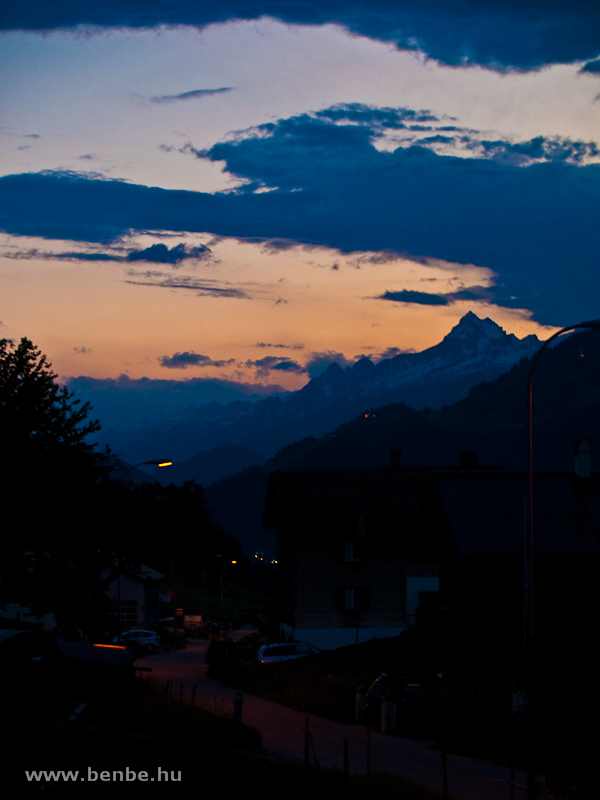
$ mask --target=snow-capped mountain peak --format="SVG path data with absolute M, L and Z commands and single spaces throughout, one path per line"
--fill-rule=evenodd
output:
M 485 337 L 491 339 L 496 339 L 508 336 L 502 327 L 489 318 L 482 319 L 476 316 L 473 312 L 469 311 L 450 332 L 444 339 L 444 341 L 450 338 L 454 339 L 458 338 L 463 339 L 468 339 L 474 337 Z

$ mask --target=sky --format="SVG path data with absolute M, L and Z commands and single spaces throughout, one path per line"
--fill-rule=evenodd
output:
M 45 353 L 62 379 L 74 376 L 163 380 L 216 379 L 296 389 L 334 360 L 345 366 L 366 355 L 375 360 L 436 345 L 468 311 L 494 320 L 511 334 L 549 336 L 556 328 L 600 316 L 600 4 L 583 0 L 453 0 L 325 0 L 320 3 L 253 0 L 214 3 L 149 0 L 0 0 L 0 337 L 30 337 Z

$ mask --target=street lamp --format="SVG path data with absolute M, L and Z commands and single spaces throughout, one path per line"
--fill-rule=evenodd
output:
M 528 377 L 528 418 L 529 450 L 528 473 L 529 511 L 529 529 L 525 544 L 525 605 L 524 629 L 526 665 L 528 678 L 527 695 L 527 703 L 530 704 L 534 669 L 533 661 L 534 639 L 534 573 L 533 569 L 534 549 L 534 515 L 533 492 L 533 394 L 532 389 L 534 369 L 543 351 L 558 337 L 567 332 L 578 329 L 600 329 L 600 319 L 594 319 L 567 326 L 559 330 L 546 340 L 542 344 L 532 359 Z M 530 721 L 528 756 L 528 800 L 532 800 L 536 797 L 535 776 L 534 747 L 535 740 L 533 727 Z
M 118 561 L 118 582 L 117 589 L 118 617 L 118 621 L 117 625 L 118 629 L 119 643 L 121 642 L 122 624 L 122 594 L 121 590 L 122 564 L 122 559 L 119 554 Z M 149 465 L 161 468 L 171 466 L 173 462 L 164 460 L 155 459 L 137 463 L 131 466 L 125 471 L 121 480 L 125 481 L 127 475 L 136 468 L 143 465 Z
M 172 461 L 156 459 L 152 460 L 148 460 L 141 462 L 139 462 L 131 466 L 124 472 L 122 480 L 125 480 L 126 476 L 132 471 L 138 467 L 146 465 L 153 466 L 160 468 L 168 467 L 173 465 Z

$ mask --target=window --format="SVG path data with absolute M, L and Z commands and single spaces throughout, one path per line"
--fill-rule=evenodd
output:
M 357 539 L 353 539 L 344 541 L 344 562 L 355 562 L 359 561 L 359 543 Z
M 356 587 L 344 587 L 344 606 L 345 610 L 358 610 L 360 602 L 359 592 Z
M 121 600 L 121 624 L 128 625 L 137 624 L 138 618 L 138 605 L 137 600 Z M 119 606 L 117 600 L 112 600 L 111 616 L 118 617 L 119 615 Z
M 335 600 L 336 610 L 347 613 L 368 611 L 370 607 L 370 587 L 360 586 L 348 586 L 344 587 L 338 587 L 335 591 Z

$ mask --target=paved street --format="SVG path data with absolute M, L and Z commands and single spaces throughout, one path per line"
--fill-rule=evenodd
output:
M 314 753 L 321 767 L 343 769 L 344 738 L 348 740 L 349 766 L 351 772 L 361 774 L 367 772 L 367 745 L 369 736 L 364 725 L 346 725 L 292 710 L 246 694 L 243 699 L 242 721 L 260 731 L 265 750 L 271 757 L 300 762 L 304 757 L 305 726 L 307 718 L 314 744 Z M 235 691 L 206 677 L 207 666 L 205 662 L 207 641 L 190 642 L 186 650 L 155 654 L 141 659 L 139 665 L 153 669 L 147 676 L 164 685 L 170 680 L 173 696 L 190 700 L 195 686 L 195 703 L 217 714 L 232 715 Z M 398 774 L 426 785 L 430 788 L 442 792 L 442 756 L 432 745 L 426 742 L 370 732 L 370 752 L 371 770 Z M 526 780 L 524 772 L 517 772 L 511 797 L 510 772 L 506 767 L 448 755 L 448 781 L 451 797 L 467 800 L 524 800 Z M 315 758 L 311 750 L 311 764 Z

